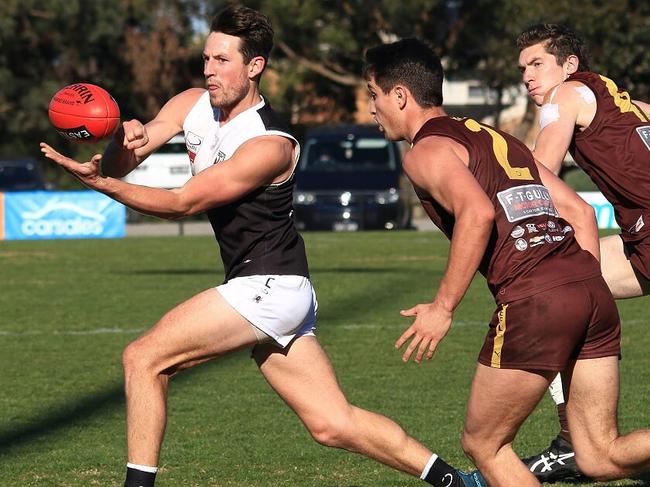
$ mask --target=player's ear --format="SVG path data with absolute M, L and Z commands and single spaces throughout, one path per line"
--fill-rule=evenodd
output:
M 249 77 L 253 78 L 260 75 L 264 69 L 266 64 L 266 60 L 261 56 L 253 57 L 249 63 Z
M 565 74 L 568 76 L 576 72 L 577 72 L 580 62 L 579 58 L 575 55 L 569 55 L 564 63 Z
M 398 106 L 401 110 L 405 106 L 407 97 L 407 92 L 403 86 L 398 85 L 394 88 L 393 93 L 394 91 L 393 95 Z

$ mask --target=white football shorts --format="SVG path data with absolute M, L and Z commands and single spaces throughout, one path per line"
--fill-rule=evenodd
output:
M 234 278 L 216 288 L 231 306 L 254 326 L 277 342 L 282 347 L 286 347 L 296 336 L 314 335 L 318 305 L 314 290 L 309 279 L 303 276 L 287 275 L 254 275 Z

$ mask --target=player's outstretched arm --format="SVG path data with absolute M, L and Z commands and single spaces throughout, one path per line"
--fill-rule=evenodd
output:
M 429 137 L 419 142 L 405 157 L 404 169 L 413 184 L 430 195 L 449 212 L 454 215 L 455 221 L 446 271 L 441 281 L 433 302 L 419 305 L 401 312 L 402 316 L 415 317 L 415 321 L 395 343 L 397 349 L 410 341 L 402 357 L 405 362 L 416 352 L 415 361 L 419 363 L 425 355 L 427 360 L 431 359 L 439 342 L 444 338 L 450 328 L 454 311 L 467 291 L 484 255 L 494 222 L 495 212 L 493 205 L 463 161 L 454 150 L 448 138 Z
M 536 161 L 538 169 L 542 182 L 549 191 L 554 205 L 562 218 L 569 222 L 574 229 L 575 236 L 579 244 L 583 249 L 589 251 L 598 260 L 600 260 L 600 255 L 599 238 L 596 218 L 594 209 L 587 203 L 570 187 L 538 161 Z
M 242 145 L 230 159 L 207 169 L 190 179 L 182 188 L 168 190 L 132 184 L 101 174 L 99 167 L 102 155 L 95 155 L 88 163 L 81 163 L 61 154 L 45 143 L 41 143 L 41 151 L 45 156 L 58 164 L 90 188 L 99 191 L 141 213 L 168 219 L 177 219 L 229 203 L 260 187 L 288 177 L 293 167 L 293 145 L 289 139 L 278 136 L 266 136 L 253 139 Z
M 119 178 L 129 173 L 147 157 L 174 136 L 183 130 L 183 123 L 187 115 L 198 99 L 205 90 L 197 88 L 192 88 L 173 97 L 165 104 L 155 118 L 146 124 L 142 124 L 139 120 L 124 121 L 113 136 L 103 155 L 101 163 L 101 170 L 104 175 Z

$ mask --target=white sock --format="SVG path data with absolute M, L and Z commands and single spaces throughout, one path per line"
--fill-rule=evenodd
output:
M 152 473 L 157 473 L 158 469 L 158 467 L 147 466 L 136 464 L 131 463 L 127 463 L 127 468 L 129 468 L 145 472 Z
M 420 477 L 423 481 L 427 476 L 429 472 L 429 471 L 435 462 L 438 458 L 438 455 L 434 453 L 429 460 L 424 468 L 422 473 Z
M 565 400 L 563 392 L 563 387 L 562 382 L 561 375 L 562 374 L 558 373 L 551 383 L 548 389 L 556 405 L 564 404 Z

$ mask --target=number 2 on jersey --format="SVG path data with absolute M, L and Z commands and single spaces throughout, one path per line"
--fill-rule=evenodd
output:
M 530 172 L 530 169 L 526 167 L 512 167 L 508 159 L 508 147 L 507 142 L 504 137 L 490 127 L 483 125 L 472 119 L 467 119 L 465 122 L 465 126 L 470 130 L 474 132 L 479 132 L 484 129 L 491 136 L 493 143 L 493 151 L 499 163 L 509 178 L 513 180 L 532 180 L 534 179 Z

